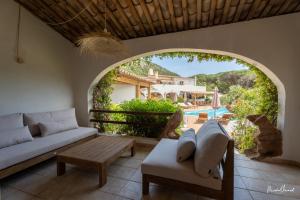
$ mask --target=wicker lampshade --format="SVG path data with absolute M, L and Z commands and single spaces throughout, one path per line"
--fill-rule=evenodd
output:
M 111 33 L 104 30 L 103 32 L 98 32 L 87 34 L 80 38 L 77 42 L 81 49 L 81 52 L 84 53 L 97 55 L 101 54 L 108 55 L 113 55 L 117 56 L 126 54 L 128 49 L 126 47 L 118 38 L 114 37 Z

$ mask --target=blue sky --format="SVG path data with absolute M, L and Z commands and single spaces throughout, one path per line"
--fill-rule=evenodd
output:
M 230 71 L 235 70 L 239 70 L 248 69 L 244 65 L 240 65 L 235 63 L 235 61 L 229 62 L 223 62 L 207 61 L 197 62 L 199 61 L 195 60 L 192 62 L 187 62 L 187 58 L 165 58 L 161 59 L 157 57 L 153 57 L 152 62 L 157 64 L 167 69 L 180 75 L 180 76 L 187 77 L 197 74 L 217 74 L 215 73 Z

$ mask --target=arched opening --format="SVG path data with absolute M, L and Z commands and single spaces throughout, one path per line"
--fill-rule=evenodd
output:
M 88 95 L 88 101 L 89 103 L 88 108 L 91 109 L 92 107 L 92 99 L 93 89 L 95 85 L 106 73 L 115 68 L 123 64 L 139 58 L 156 54 L 158 54 L 170 52 L 196 52 L 221 55 L 228 56 L 229 56 L 233 58 L 238 59 L 246 63 L 248 63 L 257 68 L 270 78 L 275 85 L 276 85 L 278 93 L 278 98 L 279 108 L 277 120 L 277 127 L 281 130 L 283 130 L 284 124 L 285 102 L 285 89 L 283 84 L 280 80 L 272 71 L 262 64 L 256 61 L 241 55 L 236 54 L 234 53 L 215 50 L 211 50 L 193 49 L 179 48 L 181 49 L 166 49 L 148 52 L 143 54 L 141 54 L 125 59 L 110 66 L 109 66 L 99 74 L 98 75 L 91 84 L 89 88 Z M 155 94 L 159 97 L 163 96 L 165 95 L 159 94 Z

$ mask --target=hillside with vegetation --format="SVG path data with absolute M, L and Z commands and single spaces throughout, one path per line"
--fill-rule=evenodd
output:
M 120 69 L 126 70 L 128 72 L 138 75 L 143 76 L 147 76 L 148 74 L 149 69 L 153 69 L 153 71 L 159 71 L 157 72 L 161 75 L 179 76 L 179 75 L 175 73 L 168 70 L 161 66 L 151 62 L 150 60 L 141 58 L 141 59 L 134 60 L 130 62 L 124 64 L 120 66 Z
M 192 77 L 196 77 L 197 81 L 197 85 L 206 85 L 208 91 L 212 91 L 215 87 L 218 87 L 220 93 L 228 93 L 231 85 L 239 85 L 244 88 L 252 88 L 255 82 L 255 77 L 256 77 L 255 73 L 249 70 L 240 70 L 238 71 L 233 71 L 223 72 L 215 74 L 199 74 Z

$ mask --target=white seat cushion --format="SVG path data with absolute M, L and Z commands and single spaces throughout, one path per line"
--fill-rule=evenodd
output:
M 162 139 L 155 147 L 143 162 L 141 167 L 142 173 L 171 179 L 198 185 L 218 190 L 222 189 L 221 188 L 222 182 L 220 176 L 204 178 L 198 175 L 194 170 L 194 163 L 192 159 L 181 162 L 177 162 L 176 159 L 177 145 L 178 141 L 170 139 Z
M 92 128 L 88 128 L 78 127 L 80 128 L 62 132 L 58 134 L 55 134 L 44 137 L 37 137 L 31 142 L 23 143 L 0 149 L 0 170 L 8 167 L 18 163 L 32 158 L 67 145 L 89 136 L 97 134 L 97 129 Z

